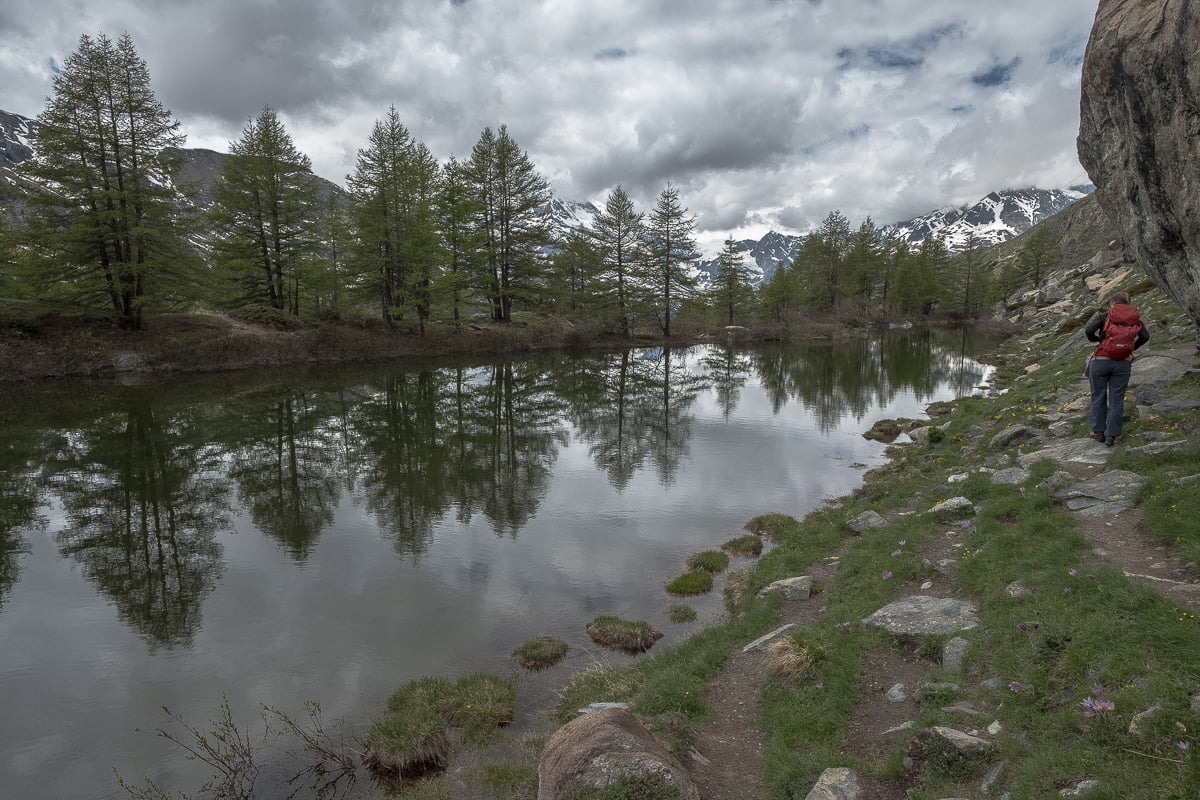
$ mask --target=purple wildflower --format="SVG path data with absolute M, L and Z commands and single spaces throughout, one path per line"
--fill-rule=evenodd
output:
M 1093 696 L 1098 697 L 1102 695 L 1103 689 L 1103 685 L 1094 685 L 1091 689 Z
M 1068 574 L 1073 577 L 1077 575 L 1077 570 L 1072 568 L 1068 570 Z
M 1026 623 L 1022 622 L 1017 624 L 1017 626 L 1020 630 L 1025 631 L 1028 629 Z
M 1012 692 L 1016 693 L 1021 691 L 1023 687 L 1022 684 L 1014 680 L 1009 683 L 1009 688 Z
M 1181 741 L 1177 743 L 1178 748 L 1182 751 L 1187 752 L 1190 750 L 1190 743 L 1185 741 Z
M 902 555 L 902 550 L 896 550 L 891 553 L 891 556 L 894 558 L 899 556 Z
M 1072 593 L 1072 589 L 1070 587 L 1066 587 L 1063 591 L 1066 595 Z
M 905 546 L 906 546 L 906 540 L 900 540 L 898 544 L 902 547 Z
M 885 571 L 882 575 L 882 580 L 887 580 L 893 577 L 893 573 L 890 571 Z

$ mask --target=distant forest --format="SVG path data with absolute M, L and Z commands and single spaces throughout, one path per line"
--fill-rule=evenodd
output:
M 935 236 L 916 246 L 882 235 L 870 218 L 855 226 L 836 210 L 804 242 L 792 264 L 784 264 L 761 286 L 753 285 L 736 243 L 726 240 L 713 280 L 697 283 L 695 223 L 674 186 L 666 184 L 652 209 L 638 210 L 620 185 L 611 191 L 589 230 L 556 234 L 540 210 L 550 199 L 548 184 L 505 127 L 483 129 L 468 159 L 439 162 L 389 108 L 368 133 L 344 193 L 326 190 L 270 106 L 247 124 L 229 154 L 203 210 L 178 179 L 185 136 L 151 89 L 149 70 L 127 34 L 114 39 L 84 35 L 53 81 L 52 94 L 31 138 L 35 156 L 15 168 L 21 213 L 0 232 L 0 296 L 57 312 L 104 311 L 126 328 L 140 328 L 145 314 L 167 311 L 220 312 L 278 326 L 354 317 L 376 319 L 391 328 L 423 335 L 430 326 L 461 326 L 473 321 L 512 322 L 547 314 L 625 338 L 649 329 L 670 337 L 673 318 L 712 324 L 799 326 L 815 314 L 850 320 L 911 318 L 938 313 L 973 319 L 1022 286 L 1038 285 L 1059 255 L 1047 226 L 1035 227 L 1018 257 L 998 265 L 972 240 L 956 256 Z

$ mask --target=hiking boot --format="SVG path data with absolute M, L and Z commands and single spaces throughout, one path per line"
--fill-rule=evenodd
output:
M 1104 445 L 1111 447 L 1116 443 L 1116 437 L 1112 436 L 1104 437 Z
M 1089 438 L 1102 443 L 1106 440 L 1103 432 L 1092 431 L 1088 435 Z

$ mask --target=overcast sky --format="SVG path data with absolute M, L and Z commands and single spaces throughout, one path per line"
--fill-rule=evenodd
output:
M 418 0 L 103 0 L 3 0 L 0 10 L 0 109 L 29 116 L 41 113 L 54 68 L 76 49 L 80 34 L 131 34 L 161 102 L 181 121 L 188 145 L 224 151 L 266 104 L 274 108 L 319 175 L 343 185 L 374 122 L 394 104 L 407 128 L 440 159 L 468 156 L 484 127 L 506 126 L 562 199 L 601 201 L 619 183 L 645 210 L 669 180 L 678 187 L 705 240 L 809 230 L 835 208 L 855 224 L 868 215 L 884 225 L 944 206 L 973 203 L 991 190 L 1032 185 L 1049 188 L 1088 182 L 1075 154 L 1081 62 L 1098 0 Z

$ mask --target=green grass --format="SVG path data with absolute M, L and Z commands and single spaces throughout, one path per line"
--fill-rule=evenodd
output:
M 747 557 L 756 557 L 762 554 L 763 546 L 763 542 L 761 537 L 757 535 L 751 534 L 734 538 L 721 545 L 721 549 L 738 556 Z
M 679 789 L 656 776 L 641 775 L 630 777 L 624 775 L 604 788 L 590 788 L 578 791 L 571 796 L 571 800 L 679 800 L 681 796 Z
M 727 553 L 717 550 L 711 550 L 698 553 L 690 557 L 686 563 L 688 569 L 694 571 L 700 570 L 715 574 L 723 571 L 729 566 L 729 557 Z
M 503 761 L 493 761 L 481 765 L 478 769 L 477 781 L 488 789 L 496 800 L 534 800 L 537 794 L 538 779 L 536 767 L 532 764 Z
M 565 655 L 568 649 L 567 643 L 554 637 L 542 636 L 525 641 L 512 652 L 512 658 L 525 669 L 538 670 L 549 667 L 561 660 Z
M 665 589 L 670 594 L 678 596 L 688 596 L 702 594 L 711 590 L 713 585 L 713 573 L 705 570 L 696 570 L 682 574 L 666 584 Z
M 409 779 L 444 768 L 454 750 L 448 730 L 457 729 L 456 742 L 461 745 L 480 745 L 492 740 L 498 727 L 511 723 L 515 713 L 515 687 L 511 679 L 488 674 L 471 674 L 454 681 L 439 676 L 426 676 L 409 681 L 391 694 L 386 703 L 386 713 L 374 721 L 365 741 L 366 751 L 364 763 L 380 775 Z
M 644 621 L 628 621 L 612 615 L 601 615 L 593 619 L 586 627 L 586 633 L 599 645 L 632 653 L 640 653 L 650 648 L 663 634 Z

